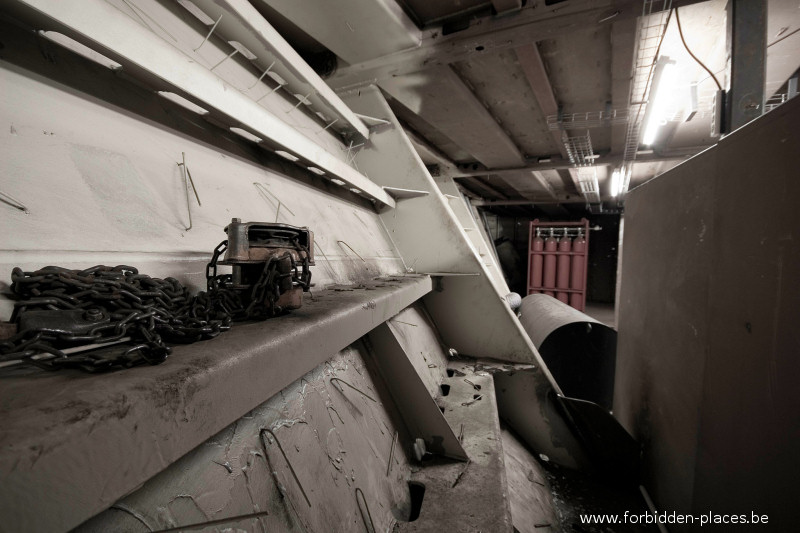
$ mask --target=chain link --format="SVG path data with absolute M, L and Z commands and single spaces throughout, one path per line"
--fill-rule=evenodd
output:
M 173 350 L 168 344 L 185 344 L 212 338 L 229 329 L 234 321 L 260 320 L 282 313 L 278 303 L 282 287 L 298 285 L 308 291 L 311 277 L 308 251 L 293 238 L 284 253 L 267 258 L 259 278 L 249 291 L 233 286 L 231 274 L 217 274 L 217 262 L 229 243 L 225 240 L 216 247 L 206 270 L 207 290 L 192 296 L 186 287 L 172 277 L 160 279 L 141 274 L 134 267 L 123 265 L 112 267 L 98 265 L 85 270 L 73 270 L 52 266 L 31 272 L 13 268 L 11 289 L 16 301 L 10 322 L 17 324 L 18 334 L 0 343 L 0 362 L 13 360 L 50 369 L 75 367 L 94 372 L 146 363 L 155 364 L 163 362 Z M 69 354 L 69 348 L 124 341 L 134 343 L 115 355 L 106 350 Z

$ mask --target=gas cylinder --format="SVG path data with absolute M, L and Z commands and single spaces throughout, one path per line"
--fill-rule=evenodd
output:
M 531 287 L 542 287 L 543 273 L 543 257 L 542 252 L 544 248 L 544 241 L 541 236 L 541 232 L 540 228 L 536 228 L 536 235 L 531 244 L 532 249 L 530 281 Z M 540 290 L 534 289 L 528 292 L 540 292 Z
M 554 289 L 556 282 L 557 261 L 556 256 L 553 252 L 557 252 L 558 243 L 554 235 L 554 231 L 551 227 L 550 234 L 544 242 L 544 249 L 545 253 L 544 257 L 543 280 L 543 286 L 548 289 Z M 545 290 L 544 293 L 550 296 L 555 296 L 555 293 L 551 290 Z
M 556 287 L 560 289 L 568 289 L 570 285 L 570 257 L 569 253 L 572 248 L 570 239 L 565 228 L 563 237 L 558 241 L 558 252 L 561 252 L 557 257 L 557 266 Z M 569 303 L 569 293 L 565 291 L 558 291 L 555 296 L 561 301 L 565 303 Z
M 572 250 L 574 254 L 572 257 L 571 271 L 570 288 L 576 291 L 582 291 L 571 293 L 569 304 L 574 308 L 580 311 L 584 310 L 585 273 L 586 257 L 586 240 L 581 230 L 578 235 L 574 240 L 572 244 Z

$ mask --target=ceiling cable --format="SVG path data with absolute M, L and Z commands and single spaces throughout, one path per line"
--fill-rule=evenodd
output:
M 798 28 L 793 31 L 787 34 L 773 42 L 767 45 L 767 49 L 768 48 L 776 44 L 793 35 L 800 31 L 800 28 Z
M 689 48 L 684 38 L 681 25 L 679 14 L 679 8 L 674 9 L 678 29 L 681 41 L 684 47 L 688 53 L 712 78 L 716 84 L 719 90 L 723 90 L 721 85 L 712 71 L 696 56 L 692 52 Z

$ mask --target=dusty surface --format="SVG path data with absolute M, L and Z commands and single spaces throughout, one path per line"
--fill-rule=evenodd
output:
M 0 439 L 0 475 L 6 482 L 0 485 L 0 515 L 21 530 L 65 530 L 101 511 L 185 454 L 372 329 L 391 317 L 431 289 L 428 277 L 413 276 L 317 292 L 305 300 L 303 308 L 289 315 L 258 323 L 239 326 L 212 340 L 178 348 L 167 362 L 153 367 L 139 367 L 96 377 L 75 371 L 4 374 L 0 377 L 0 418 L 4 423 Z
M 505 468 L 508 484 L 509 499 L 514 529 L 520 533 L 546 533 L 562 531 L 555 509 L 550 487 L 545 471 L 534 456 L 508 428 L 502 427 L 502 434 Z
M 484 371 L 475 372 L 468 363 L 451 361 L 442 385 L 450 385 L 448 394 L 437 399 L 444 412 L 446 418 L 457 435 L 463 435 L 462 443 L 469 457 L 469 462 L 441 462 L 434 464 L 423 463 L 423 468 L 413 474 L 412 480 L 425 484 L 425 494 L 419 518 L 415 522 L 401 523 L 398 532 L 441 532 L 443 528 L 451 531 L 511 533 L 512 527 L 503 457 L 503 450 L 492 376 Z
M 409 505 L 408 479 L 411 472 L 402 442 L 391 448 L 396 427 L 386 405 L 371 400 L 378 398 L 377 388 L 364 363 L 366 346 L 358 341 L 302 377 L 191 452 L 129 496 L 78 529 L 79 533 L 97 533 L 111 531 L 145 532 L 215 522 L 196 531 L 228 531 L 262 533 L 269 531 L 293 533 L 364 531 L 366 526 L 359 507 L 368 510 L 376 532 L 390 530 L 396 519 Z M 286 458 L 271 435 L 260 433 L 267 427 L 279 441 Z M 340 384 L 341 380 L 366 394 Z M 238 518 L 252 513 L 262 513 L 255 517 Z

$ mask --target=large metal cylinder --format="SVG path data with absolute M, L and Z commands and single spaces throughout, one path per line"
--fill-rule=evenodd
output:
M 570 257 L 569 253 L 572 249 L 571 240 L 568 236 L 565 229 L 564 236 L 559 240 L 558 247 L 558 251 L 561 254 L 557 256 L 557 268 L 556 287 L 559 289 L 568 289 L 570 285 Z M 558 291 L 556 294 L 557 299 L 564 303 L 569 303 L 569 293 L 565 291 Z
M 574 240 L 572 244 L 572 251 L 576 253 L 572 257 L 570 283 L 570 289 L 582 292 L 571 292 L 569 302 L 570 306 L 580 311 L 584 311 L 585 301 L 584 293 L 585 287 L 585 275 L 586 259 L 585 255 L 586 247 L 586 239 L 582 232 Z
M 531 265 L 531 270 L 529 283 L 531 288 L 542 287 L 543 277 L 543 257 L 542 252 L 544 248 L 544 239 L 541 238 L 540 232 L 537 228 L 536 232 L 536 236 L 532 241 L 531 246 L 532 250 Z M 533 292 L 537 292 L 535 288 Z
M 616 343 L 616 332 L 611 328 L 559 301 L 541 294 L 534 294 L 525 297 L 519 310 L 521 324 L 542 357 L 552 375 L 565 395 L 597 403 L 607 409 L 611 409 L 615 371 Z
M 550 235 L 544 242 L 544 249 L 545 253 L 544 257 L 543 276 L 543 287 L 551 290 L 545 290 L 543 293 L 554 298 L 555 294 L 552 289 L 554 289 L 556 285 L 556 281 L 557 261 L 556 256 L 553 252 L 557 252 L 558 243 L 551 229 Z

